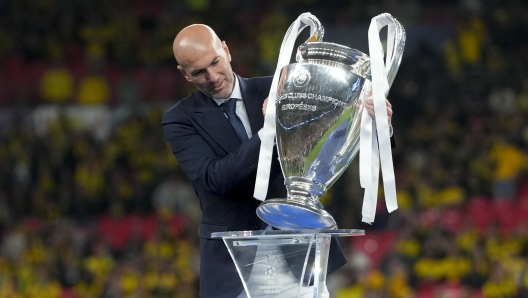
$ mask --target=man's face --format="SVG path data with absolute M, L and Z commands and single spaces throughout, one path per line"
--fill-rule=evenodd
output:
M 185 58 L 178 68 L 187 80 L 195 85 L 197 89 L 201 91 L 211 98 L 220 99 L 227 99 L 232 92 L 234 85 L 234 75 L 230 64 L 231 58 L 229 51 L 224 41 L 221 46 L 216 47 L 211 46 L 199 51 L 191 53 L 185 53 Z

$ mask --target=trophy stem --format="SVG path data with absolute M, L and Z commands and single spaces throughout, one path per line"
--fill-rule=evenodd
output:
M 295 201 L 302 200 L 306 200 L 307 203 L 313 205 L 320 205 L 319 200 L 326 192 L 326 188 L 323 184 L 314 182 L 308 179 L 301 177 L 291 177 L 286 179 L 285 183 L 287 190 L 287 199 Z
M 274 227 L 285 230 L 308 229 L 337 229 L 337 225 L 333 217 L 324 210 L 322 205 L 318 200 L 326 191 L 326 187 L 319 183 L 315 183 L 309 179 L 298 177 L 289 177 L 285 182 L 288 193 L 287 198 L 277 198 L 264 201 L 257 209 L 257 215 L 265 222 Z

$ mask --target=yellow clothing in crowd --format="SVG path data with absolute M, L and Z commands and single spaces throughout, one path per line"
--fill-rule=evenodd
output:
M 431 280 L 436 281 L 444 279 L 453 280 L 457 280 L 465 276 L 469 271 L 471 267 L 471 264 L 469 259 L 465 257 L 460 257 L 456 258 L 446 257 L 446 258 L 435 260 L 437 259 L 433 259 L 423 258 L 418 260 L 415 265 L 414 270 L 418 278 L 425 280 Z
M 490 155 L 491 159 L 495 162 L 495 170 L 494 175 L 497 180 L 506 180 L 514 178 L 521 171 L 525 165 L 526 159 L 522 152 L 516 147 L 510 144 L 502 143 L 495 145 L 492 150 Z
M 64 102 L 71 99 L 73 94 L 74 86 L 74 81 L 72 75 L 65 69 L 50 69 L 45 72 L 41 80 L 40 85 L 41 95 L 44 100 L 52 102 Z
M 78 99 L 79 103 L 84 104 L 104 104 L 108 102 L 110 97 L 110 88 L 107 81 L 102 76 L 95 75 L 91 76 L 87 76 L 82 79 L 79 86 L 78 95 Z
M 517 297 L 517 288 L 515 283 L 513 279 L 505 279 L 498 282 L 489 281 L 484 284 L 482 291 L 483 297 L 488 298 L 510 298 Z

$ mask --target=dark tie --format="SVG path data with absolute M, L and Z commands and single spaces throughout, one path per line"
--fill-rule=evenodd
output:
M 238 116 L 236 114 L 236 104 L 237 100 L 236 98 L 232 98 L 222 104 L 223 109 L 227 116 L 230 123 L 234 129 L 239 138 L 241 142 L 244 142 L 248 140 L 248 136 L 244 126 L 242 122 Z

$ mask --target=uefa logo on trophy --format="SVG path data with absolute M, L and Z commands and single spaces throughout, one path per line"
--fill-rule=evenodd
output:
M 291 26 L 287 34 L 296 36 L 309 24 L 312 28 L 311 38 L 297 48 L 296 61 L 281 68 L 276 90 L 275 113 L 276 145 L 287 189 L 287 197 L 270 199 L 261 203 L 257 210 L 257 215 L 269 225 L 282 229 L 337 229 L 337 225 L 332 216 L 325 211 L 319 200 L 344 172 L 359 151 L 360 147 L 360 129 L 364 103 L 371 93 L 372 87 L 371 57 L 355 49 L 334 43 L 322 42 L 324 29 L 316 17 L 308 13 L 300 16 L 302 22 L 298 32 Z M 385 74 L 390 88 L 400 64 L 405 42 L 405 32 L 401 24 L 389 14 L 385 13 L 377 17 L 378 21 L 393 26 L 388 30 L 392 33 L 391 58 Z
M 293 82 L 296 87 L 304 87 L 310 81 L 311 77 L 311 76 L 308 70 L 303 68 L 300 68 L 294 76 Z
M 274 267 L 270 266 L 269 266 L 265 268 L 265 272 L 264 273 L 266 277 L 270 280 L 272 280 L 274 279 L 276 275 L 276 271 Z

